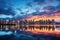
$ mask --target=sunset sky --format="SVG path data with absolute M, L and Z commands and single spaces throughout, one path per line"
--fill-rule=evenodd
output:
M 44 15 L 44 16 L 47 16 L 47 17 L 49 16 L 50 17 L 52 16 L 54 18 L 54 16 L 58 16 L 59 19 L 60 16 L 57 15 L 60 15 L 60 0 L 0 0 L 0 18 L 16 18 L 16 19 L 21 19 L 21 18 L 31 18 L 31 15 L 33 17 L 33 16 L 37 16 L 38 15 L 38 16 Z M 54 15 L 54 14 L 56 14 Z M 53 16 L 52 15 L 53 15 Z M 30 16 L 30 17 L 29 16 Z M 43 17 L 43 16 L 42 16 Z

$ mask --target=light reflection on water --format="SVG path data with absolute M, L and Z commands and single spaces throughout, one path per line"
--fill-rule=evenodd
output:
M 11 35 L 11 36 L 8 36 L 8 37 L 12 37 L 13 40 L 21 40 L 22 39 L 22 40 L 25 40 L 26 39 L 26 40 L 39 40 L 40 39 L 40 40 L 54 40 L 55 38 L 54 39 L 51 38 L 56 37 L 57 38 L 56 36 L 59 36 L 60 32 L 59 30 L 56 30 L 56 27 L 52 26 L 49 25 L 49 26 L 40 26 L 38 25 L 38 26 L 30 26 L 30 25 L 28 25 L 27 26 L 25 25 L 26 26 L 14 27 L 14 26 L 10 26 L 10 27 L 12 27 L 12 28 L 9 28 L 9 26 L 7 26 L 7 28 L 2 28 L 2 30 L 0 30 L 1 32 L 3 32 L 4 35 Z M 8 39 L 8 40 L 11 40 L 11 38 L 9 39 L 6 36 L 4 36 L 6 38 L 6 40 Z M 11 35 L 13 33 L 14 36 Z M 3 40 L 2 38 L 0 38 L 1 39 Z M 3 31 L 5 31 L 4 33 Z M 10 30 L 11 32 L 9 32 Z M 40 34 L 42 34 L 41 36 Z M 23 33 L 26 32 L 26 33 Z M 58 35 L 55 34 L 58 34 Z M 22 32 L 22 31 L 24 31 Z M 52 34 L 54 34 L 52 35 Z M 1 34 L 1 33 L 0 33 Z M 28 33 L 29 33 L 29 34 Z M 28 35 L 27 34 L 28 34 Z M 32 34 L 32 35 L 31 35 Z M 36 35 L 37 34 L 37 35 Z M 5 39 L 4 40 L 5 40 Z
M 18 29 L 18 31 L 23 31 L 30 32 L 38 34 L 42 32 L 49 33 L 56 33 L 56 30 L 59 34 L 60 30 L 59 31 L 57 27 L 56 29 L 56 25 L 39 25 L 35 24 L 37 25 L 23 25 L 17 26 L 19 25 L 15 26 L 3 26 L 0 28 L 2 32 L 2 29 L 4 31 L 9 30 L 7 31 L 12 31 L 16 33 Z
M 13 33 L 10 31 L 6 32 L 4 31 L 0 31 L 0 36 L 9 35 Z

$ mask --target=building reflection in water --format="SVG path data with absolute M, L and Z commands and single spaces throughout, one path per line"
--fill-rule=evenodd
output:
M 49 30 L 47 31 L 51 30 L 54 31 L 56 27 L 55 21 L 53 19 L 51 20 L 41 20 L 37 21 L 31 20 L 30 21 L 26 20 L 15 20 L 9 21 L 11 20 L 8 21 L 0 19 L 0 28 L 1 32 L 3 30 L 12 30 L 16 32 L 16 30 L 23 31 L 25 31 L 29 29 L 32 30 L 36 29 L 43 30 Z

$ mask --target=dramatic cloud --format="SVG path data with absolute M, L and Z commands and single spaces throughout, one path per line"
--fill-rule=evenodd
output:
M 8 0 L 10 1 L 6 0 L 0 0 L 0 18 L 8 18 L 6 17 L 13 18 L 11 17 L 15 15 L 14 9 L 12 8 L 12 4 L 10 2 L 12 1 Z
M 60 11 L 60 4 L 56 7 L 57 11 Z
M 39 4 L 44 4 L 45 2 L 45 0 L 34 0 L 34 2 L 37 2 Z
M 8 16 L 8 15 L 14 16 L 15 18 L 23 18 L 23 16 L 28 16 L 28 15 L 42 15 L 44 13 L 44 14 L 48 14 L 48 15 L 53 14 L 54 12 L 59 12 L 60 11 L 60 4 L 59 4 L 60 3 L 60 0 L 26 0 L 26 1 L 25 0 L 9 0 L 9 1 L 8 0 L 0 0 L 0 15 L 3 14 L 3 15 L 7 15 Z M 18 8 L 18 9 L 17 9 Z M 0 17 L 1 17 L 1 16 Z
M 56 7 L 54 6 L 48 6 L 43 8 L 45 9 L 43 10 L 48 10 L 45 12 L 49 12 L 52 13 L 56 11 Z
M 0 9 L 0 14 L 11 15 L 15 15 L 14 11 L 13 10 L 9 8 L 10 9 L 5 10 L 7 9 Z
M 60 0 L 55 0 L 59 2 L 60 2 Z

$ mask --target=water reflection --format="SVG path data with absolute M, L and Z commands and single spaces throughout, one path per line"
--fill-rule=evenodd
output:
M 33 30 L 37 29 L 42 30 L 46 30 L 50 31 L 50 30 L 54 31 L 55 30 L 55 26 L 53 25 L 39 25 L 35 24 L 37 25 L 20 25 L 10 26 L 8 25 L 4 26 L 6 25 L 1 25 L 0 29 L 1 31 L 4 30 L 14 30 L 16 33 L 16 30 L 25 31 L 29 29 L 29 30 Z
M 54 33 L 55 30 L 55 26 L 54 25 L 38 25 L 36 24 L 36 25 L 14 25 L 14 26 L 3 26 L 1 25 L 0 29 L 1 31 L 6 31 L 7 32 L 7 31 L 10 31 L 14 33 L 10 35 L 0 36 L 0 38 L 1 40 L 60 40 L 59 38 L 60 38 L 60 35 L 57 37 L 57 35 L 56 34 L 49 34 L 49 33 Z M 40 32 L 42 32 L 42 34 L 39 34 Z M 31 34 L 30 32 L 32 32 Z M 48 33 L 48 32 L 50 32 Z M 33 34 L 33 33 L 35 33 Z M 46 34 L 47 33 L 47 35 Z M 44 32 L 44 33 L 43 32 Z M 46 33 L 45 32 L 46 32 Z M 55 32 L 56 33 L 56 32 Z M 58 33 L 57 33 L 58 34 Z M 4 38 L 4 39 L 3 39 Z

